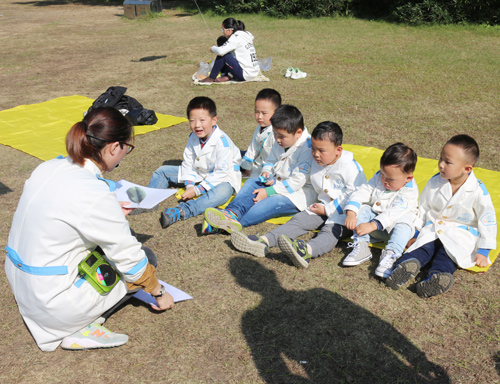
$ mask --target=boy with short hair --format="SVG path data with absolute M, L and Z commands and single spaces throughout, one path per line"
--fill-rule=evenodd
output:
M 262 166 L 269 155 L 272 147 L 275 141 L 271 122 L 271 118 L 276 110 L 281 104 L 281 96 L 275 89 L 265 88 L 258 93 L 255 100 L 255 119 L 259 125 L 256 127 L 251 143 L 243 157 L 241 165 L 243 177 L 258 177 L 262 172 Z
M 264 257 L 267 253 L 269 248 L 278 245 L 298 268 L 308 268 L 311 259 L 331 251 L 340 239 L 351 236 L 352 232 L 344 226 L 345 218 L 344 207 L 350 195 L 356 187 L 367 181 L 362 168 L 354 159 L 352 153 L 344 150 L 342 146 L 343 134 L 339 125 L 330 121 L 326 121 L 317 125 L 311 136 L 311 148 L 312 156 L 315 161 L 312 165 L 310 180 L 313 187 L 318 195 L 318 201 L 311 205 L 304 211 L 298 213 L 288 222 L 274 229 L 263 236 L 253 235 L 248 236 L 238 231 L 232 233 L 231 242 L 238 250 L 249 253 L 258 257 Z M 320 229 L 319 235 L 307 243 L 302 240 L 292 240 L 315 229 Z
M 474 266 L 485 267 L 491 263 L 488 257 L 489 251 L 496 248 L 497 224 L 495 210 L 490 196 L 482 181 L 478 180 L 474 175 L 473 168 L 479 156 L 479 148 L 475 140 L 467 135 L 455 135 L 443 147 L 438 164 L 439 172 L 428 181 L 420 197 L 419 215 L 421 230 L 417 238 L 410 241 L 411 246 L 398 262 L 396 267 L 385 283 L 396 291 L 414 276 L 427 264 L 431 265 L 426 279 L 416 284 L 417 294 L 422 297 L 431 297 L 445 292 L 453 285 L 453 274 L 458 267 L 469 268 Z
M 374 241 L 387 241 L 387 245 L 381 254 L 380 261 L 375 273 L 378 277 L 387 277 L 392 270 L 393 264 L 401 255 L 414 232 L 414 220 L 416 219 L 419 193 L 417 185 L 413 178 L 413 174 L 417 161 L 417 156 L 414 150 L 402 143 L 398 142 L 388 147 L 384 152 L 380 161 L 380 170 L 371 178 L 369 182 L 362 185 L 354 191 L 345 207 L 347 212 L 345 224 L 348 229 L 354 230 L 353 241 L 347 245 L 354 249 L 343 261 L 343 266 L 356 266 L 372 258 L 369 246 L 370 238 Z
M 267 160 L 263 167 L 263 172 L 259 178 L 252 178 L 247 181 L 231 203 L 223 210 L 209 208 L 205 211 L 204 234 L 213 233 L 220 229 L 230 233 L 239 230 L 243 227 L 254 225 L 275 217 L 294 214 L 305 209 L 315 201 L 316 194 L 310 183 L 310 174 L 312 159 L 310 148 L 310 136 L 305 127 L 302 115 L 296 107 L 284 104 L 277 109 L 271 119 L 274 135 L 276 141 Z
M 181 197 L 183 201 L 176 207 L 164 209 L 159 218 L 163 229 L 179 220 L 184 220 L 203 213 L 206 208 L 218 206 L 225 203 L 232 195 L 240 190 L 241 184 L 241 173 L 238 166 L 241 161 L 240 152 L 228 135 L 217 126 L 217 114 L 215 102 L 207 97 L 196 97 L 188 103 L 187 111 L 191 132 L 183 154 L 182 166 L 163 165 L 154 172 L 148 187 L 164 189 L 173 186 L 185 186 L 186 190 Z

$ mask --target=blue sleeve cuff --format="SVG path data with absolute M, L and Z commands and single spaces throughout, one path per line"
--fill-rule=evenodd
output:
M 489 251 L 490 253 L 490 249 L 479 248 L 477 252 L 478 253 L 486 257 L 488 257 Z
M 378 231 L 379 230 L 383 230 L 383 226 L 382 225 L 378 220 L 374 219 L 373 218 L 372 222 L 376 223 Z

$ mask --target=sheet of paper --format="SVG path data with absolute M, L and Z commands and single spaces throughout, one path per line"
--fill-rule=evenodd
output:
M 172 296 L 175 302 L 183 301 L 186 300 L 193 299 L 191 296 L 177 288 L 168 284 L 163 281 L 159 280 L 160 284 L 164 286 L 166 291 Z M 150 294 L 141 289 L 141 290 L 136 293 L 134 297 L 148 304 L 152 304 L 157 305 L 156 299 Z
M 118 201 L 130 202 L 127 208 L 139 208 L 151 209 L 162 201 L 175 194 L 179 190 L 175 189 L 162 189 L 150 188 L 135 184 L 125 180 L 116 181 L 116 194 Z

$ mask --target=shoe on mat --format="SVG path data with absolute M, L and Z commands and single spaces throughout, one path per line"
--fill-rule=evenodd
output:
M 62 339 L 61 348 L 68 350 L 77 350 L 101 348 L 106 348 L 117 347 L 123 345 L 128 341 L 128 335 L 114 333 L 103 326 L 96 323 L 92 323 L 79 331 Z
M 299 268 L 308 268 L 311 257 L 307 249 L 307 243 L 302 240 L 295 240 L 291 239 L 285 235 L 280 235 L 278 239 L 278 244 L 281 250 L 284 254 L 288 256 L 295 266 Z
M 380 258 L 380 262 L 375 271 L 375 275 L 380 277 L 385 278 L 389 277 L 393 269 L 394 264 L 401 255 L 394 252 L 393 250 L 389 249 L 388 250 L 384 249 L 381 254 Z
M 254 256 L 259 257 L 265 257 L 268 252 L 268 244 L 260 236 L 256 235 L 251 235 L 247 236 L 242 232 L 238 231 L 234 231 L 231 235 L 231 242 L 236 249 L 243 252 L 248 253 Z
M 217 78 L 216 78 L 214 82 L 220 83 L 229 81 L 230 80 L 232 79 L 228 76 L 222 76 Z
M 355 266 L 361 264 L 366 261 L 370 260 L 372 257 L 372 255 L 367 241 L 360 242 L 357 238 L 352 242 L 348 243 L 348 247 L 354 249 L 344 258 L 343 263 L 344 266 Z
M 421 263 L 416 259 L 412 258 L 404 261 L 397 266 L 386 280 L 386 285 L 392 289 L 397 290 L 417 275 L 421 268 Z
M 184 220 L 185 214 L 181 207 L 176 207 L 174 208 L 165 208 L 161 214 L 159 221 L 163 229 L 180 220 Z
M 212 83 L 216 81 L 210 77 L 207 77 L 199 81 L 199 83 Z
M 453 275 L 444 271 L 439 273 L 435 273 L 425 280 L 417 284 L 416 288 L 418 296 L 427 298 L 441 294 L 447 291 L 452 286 L 453 282 Z
M 232 212 L 225 209 L 221 210 L 214 208 L 207 208 L 204 213 L 205 219 L 214 229 L 220 229 L 230 233 L 237 231 L 241 231 L 242 227 L 237 218 Z
M 295 68 L 291 74 L 290 78 L 293 79 L 301 79 L 306 77 L 307 75 L 307 73 L 303 72 L 297 68 Z
M 214 234 L 218 234 L 222 233 L 222 230 L 213 228 L 206 220 L 203 220 L 201 234 L 204 235 Z
M 143 213 L 148 213 L 157 211 L 159 209 L 159 205 L 158 204 L 153 207 L 154 208 L 149 209 L 145 208 L 136 208 L 128 214 L 131 216 L 135 215 L 139 215 Z

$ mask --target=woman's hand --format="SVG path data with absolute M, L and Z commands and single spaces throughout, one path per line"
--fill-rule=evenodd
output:
M 152 308 L 158 311 L 161 311 L 171 309 L 174 305 L 174 300 L 172 296 L 167 292 L 166 292 L 160 297 L 156 298 L 156 300 L 158 304 L 158 306 L 151 304 Z
M 135 209 L 136 208 L 125 208 L 131 203 L 129 202 L 119 202 L 120 205 L 125 216 L 127 215 Z

